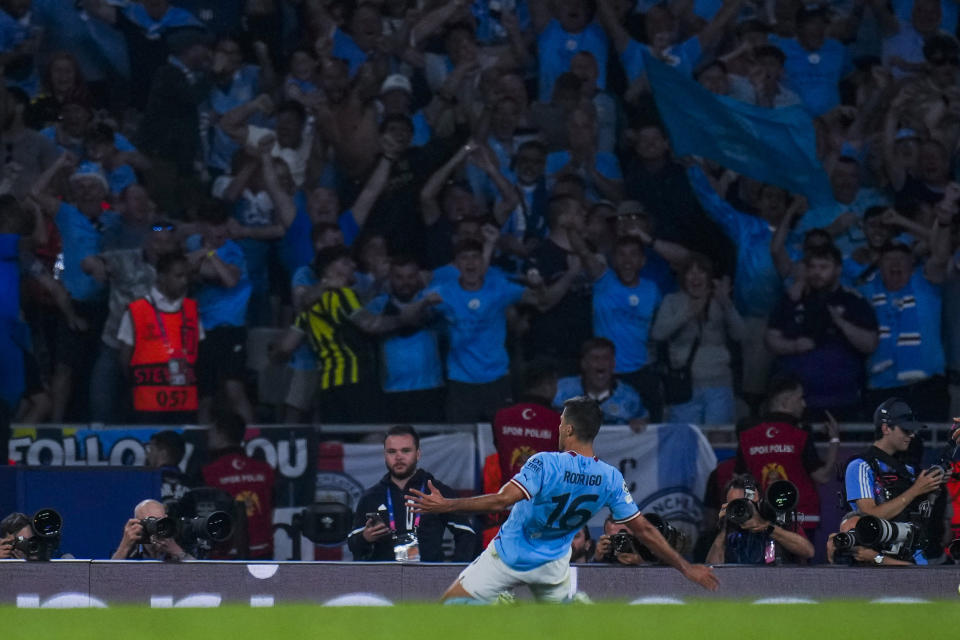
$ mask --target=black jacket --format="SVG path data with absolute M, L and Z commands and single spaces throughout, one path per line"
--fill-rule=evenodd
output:
M 412 524 L 415 517 L 411 512 L 408 519 L 405 495 L 408 489 L 423 490 L 429 478 L 444 497 L 457 497 L 453 490 L 438 481 L 428 472 L 419 468 L 408 481 L 402 491 L 392 482 L 388 473 L 375 485 L 366 491 L 358 502 L 354 516 L 354 528 L 347 541 L 355 561 L 395 561 L 392 539 L 387 537 L 370 544 L 361 535 L 366 522 L 366 514 L 377 512 L 387 504 L 386 492 L 391 491 L 397 533 L 405 533 L 408 529 L 408 520 Z M 449 528 L 454 536 L 455 546 L 452 562 L 470 562 L 476 556 L 477 536 L 466 517 L 458 514 L 423 514 L 420 521 L 418 537 L 421 560 L 425 562 L 446 562 L 442 547 L 444 529 Z

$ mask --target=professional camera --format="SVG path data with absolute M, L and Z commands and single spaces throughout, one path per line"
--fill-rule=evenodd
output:
M 196 541 L 221 542 L 231 537 L 233 527 L 231 515 L 223 511 L 215 511 L 207 515 L 181 518 L 180 525 L 181 537 L 186 541 L 191 542 Z
M 604 557 L 604 562 L 617 562 L 617 555 L 623 553 L 638 553 L 638 548 L 642 546 L 638 540 L 627 531 L 620 531 L 610 536 L 610 547 L 607 553 Z
M 854 529 L 859 545 L 873 548 L 879 551 L 904 559 L 910 559 L 914 543 L 918 540 L 919 529 L 913 523 L 894 522 L 871 516 L 862 516 Z
M 177 533 L 177 524 L 175 520 L 169 517 L 158 518 L 154 517 L 148 517 L 139 521 L 143 529 L 142 542 L 148 542 L 153 538 L 163 539 L 176 537 Z
M 841 532 L 836 534 L 833 539 L 834 548 L 836 552 L 843 552 L 852 550 L 856 546 L 863 546 L 858 538 L 856 529 L 845 532 Z
M 856 529 L 845 532 L 841 532 L 834 535 L 833 540 L 834 548 L 833 565 L 845 565 L 849 566 L 854 564 L 853 549 L 856 546 L 863 546 L 857 535 Z
M 318 544 L 337 545 L 345 541 L 352 527 L 352 510 L 345 504 L 337 502 L 318 502 L 306 508 L 301 512 L 292 516 L 292 526 L 300 530 L 307 539 Z
M 617 555 L 621 553 L 632 553 L 639 554 L 646 562 L 654 562 L 659 559 L 644 545 L 636 538 L 626 531 L 619 531 L 611 537 L 611 548 L 603 559 L 608 562 L 616 562 Z M 661 534 L 673 550 L 680 550 L 686 542 L 686 535 L 654 512 L 643 515 Z
M 684 546 L 686 539 L 685 534 L 658 515 L 653 513 L 643 515 L 660 533 L 665 539 L 672 549 L 679 551 Z M 641 544 L 638 544 L 637 550 L 644 559 L 648 561 L 657 561 L 656 557 L 648 548 Z
M 33 517 L 31 523 L 34 535 L 28 538 L 19 535 L 14 541 L 13 548 L 23 553 L 28 560 L 36 560 L 45 561 L 50 560 L 52 555 L 59 547 L 63 521 L 59 513 L 52 509 L 46 508 L 38 511 Z
M 787 523 L 788 514 L 795 509 L 798 499 L 798 491 L 795 485 L 787 480 L 778 480 L 769 485 L 760 504 L 756 508 L 749 498 L 739 498 L 730 502 L 726 509 L 726 517 L 731 523 L 740 526 L 752 518 L 757 511 L 766 521 L 775 522 L 781 526 Z
M 235 519 L 230 513 L 235 512 L 236 504 L 232 496 L 224 491 L 208 487 L 200 487 L 189 490 L 179 501 L 168 505 L 168 513 L 179 525 L 177 540 L 181 547 L 198 559 L 204 559 L 209 556 L 215 544 L 229 540 L 233 533 Z

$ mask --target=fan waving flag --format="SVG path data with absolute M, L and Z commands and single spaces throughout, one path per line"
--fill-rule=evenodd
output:
M 816 138 L 813 120 L 801 106 L 772 109 L 744 103 L 729 97 L 713 94 L 690 77 L 645 53 L 645 63 L 654 99 L 668 132 L 675 156 L 695 155 L 707 158 L 756 180 L 779 186 L 791 192 L 804 195 L 813 207 L 831 200 L 830 182 L 816 154 Z

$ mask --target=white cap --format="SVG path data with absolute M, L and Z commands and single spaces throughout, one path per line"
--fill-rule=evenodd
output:
M 390 74 L 384 81 L 380 90 L 380 96 L 392 90 L 402 90 L 409 94 L 412 94 L 412 86 L 410 80 L 405 76 L 401 74 Z

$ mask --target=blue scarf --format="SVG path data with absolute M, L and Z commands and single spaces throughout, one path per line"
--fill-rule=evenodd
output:
M 922 347 L 921 327 L 915 294 L 912 283 L 896 292 L 889 292 L 884 286 L 881 278 L 877 277 L 864 287 L 864 291 L 875 310 L 878 322 L 879 336 L 878 347 L 869 359 L 869 386 L 873 388 L 886 388 L 906 385 L 930 377 L 934 373 L 925 369 Z

